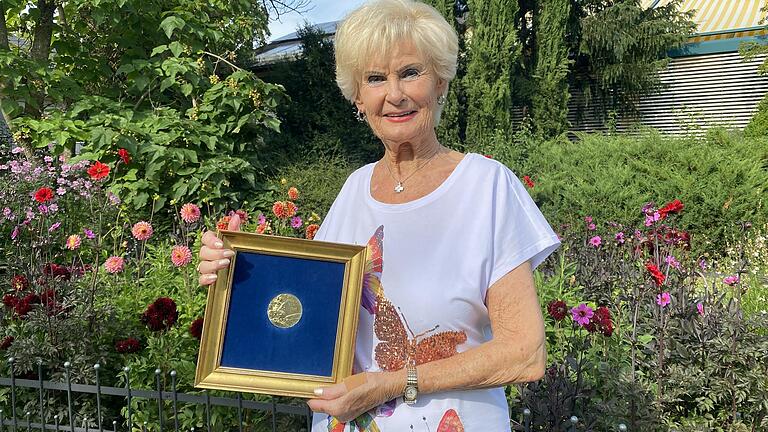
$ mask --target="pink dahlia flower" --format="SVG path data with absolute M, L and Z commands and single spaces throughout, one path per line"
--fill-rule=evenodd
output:
M 153 232 L 153 228 L 152 228 L 151 224 L 145 221 L 140 221 L 135 224 L 132 228 L 132 234 L 137 240 L 144 241 L 148 239 L 152 236 Z
M 113 274 L 119 273 L 119 272 L 123 271 L 124 267 L 124 258 L 117 256 L 111 256 L 105 261 L 104 266 L 107 272 Z
M 74 250 L 78 249 L 81 244 L 81 238 L 78 234 L 75 234 L 68 236 L 66 240 L 65 247 L 70 250 Z
M 181 267 L 186 265 L 190 263 L 192 258 L 192 254 L 190 250 L 187 246 L 175 246 L 172 251 L 171 255 L 171 259 L 173 263 L 176 267 Z
M 201 213 L 200 208 L 196 205 L 192 203 L 187 203 L 182 206 L 180 211 L 180 215 L 184 222 L 189 223 L 193 223 L 199 220 Z

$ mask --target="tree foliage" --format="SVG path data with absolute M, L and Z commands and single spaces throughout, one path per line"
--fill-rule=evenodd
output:
M 120 180 L 115 187 L 124 199 L 138 209 L 153 201 L 156 209 L 164 206 L 167 200 L 199 198 L 221 203 L 242 197 L 244 187 L 256 187 L 263 133 L 280 128 L 274 109 L 282 98 L 280 87 L 266 83 L 238 66 L 238 59 L 251 52 L 253 41 L 263 41 L 267 33 L 267 13 L 273 2 L 250 0 L 199 2 L 192 0 L 69 0 L 60 2 L 15 0 L 0 2 L 9 43 L 6 47 L 0 30 L 0 95 L 3 110 L 10 118 L 17 142 L 28 147 L 52 146 L 55 152 L 73 154 L 82 146 L 80 157 L 107 162 L 118 161 L 117 149 L 129 150 L 132 162 L 115 174 Z
M 679 12 L 680 0 L 676 0 L 654 8 L 644 9 L 638 0 L 580 0 L 576 12 L 579 19 L 578 34 L 572 49 L 572 55 L 576 60 L 573 74 L 575 86 L 586 90 L 588 100 L 593 97 L 603 110 L 624 110 L 633 111 L 639 96 L 659 89 L 658 73 L 667 63 L 667 53 L 672 49 L 681 47 L 695 29 L 690 13 Z
M 539 31 L 539 36 L 536 41 L 536 64 L 534 72 L 534 77 L 538 91 L 533 95 L 532 106 L 534 124 L 538 132 L 546 136 L 554 136 L 562 133 L 567 129 L 568 102 L 570 97 L 567 80 L 570 66 L 573 62 L 569 58 L 566 31 L 571 9 L 571 0 L 542 0 L 541 9 L 536 27 Z
M 281 105 L 277 111 L 282 124 L 282 132 L 268 135 L 267 141 L 273 156 L 270 160 L 270 171 L 278 170 L 282 165 L 306 160 L 309 153 L 316 157 L 339 155 L 356 164 L 368 162 L 379 155 L 381 147 L 366 124 L 355 119 L 355 106 L 344 98 L 335 81 L 335 64 L 333 44 L 321 30 L 308 24 L 298 31 L 302 46 L 302 54 L 295 60 L 277 64 L 262 72 L 257 72 L 266 81 L 282 86 L 290 99 L 290 103 Z
M 467 140 L 472 140 L 495 129 L 506 133 L 512 130 L 512 91 L 511 86 L 513 67 L 521 52 L 521 46 L 513 29 L 518 10 L 517 0 L 471 0 L 469 4 L 471 16 L 471 32 L 467 37 L 467 50 L 468 60 L 467 71 L 464 81 L 467 93 Z

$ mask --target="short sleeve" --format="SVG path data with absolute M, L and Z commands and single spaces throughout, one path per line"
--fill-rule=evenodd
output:
M 489 286 L 491 286 L 502 277 L 526 261 L 530 261 L 533 270 L 560 246 L 559 239 L 517 176 L 504 166 L 500 164 L 500 169 L 496 182 L 496 188 L 493 199 L 493 263 Z

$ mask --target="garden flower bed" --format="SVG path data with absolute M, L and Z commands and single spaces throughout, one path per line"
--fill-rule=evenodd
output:
M 742 223 L 725 256 L 692 254 L 692 234 L 680 228 L 687 204 L 671 197 L 664 205 L 649 203 L 635 213 L 636 225 L 620 224 L 587 216 L 575 225 L 558 227 L 564 246 L 535 273 L 547 325 L 549 369 L 540 382 L 508 387 L 514 425 L 529 422 L 532 430 L 612 430 L 622 423 L 630 430 L 762 430 L 768 427 L 768 320 L 766 309 L 767 227 Z M 81 161 L 15 148 L 9 161 L 0 166 L 0 232 L 3 257 L 0 317 L 0 356 L 13 359 L 14 377 L 56 381 L 95 384 L 98 362 L 100 385 L 151 389 L 164 388 L 195 394 L 192 384 L 207 290 L 198 286 L 194 255 L 205 227 L 225 228 L 235 212 L 245 223 L 244 230 L 268 234 L 313 238 L 321 217 L 302 205 L 301 191 L 281 181 L 255 205 L 215 215 L 206 203 L 170 203 L 174 212 L 138 215 L 124 207 L 112 190 L 115 175 L 131 165 L 130 154 L 122 150 L 110 161 Z M 206 424 L 206 407 L 188 405 L 179 410 L 167 399 L 158 411 L 157 401 L 135 397 L 127 408 L 121 400 L 105 403 L 101 417 L 108 423 L 126 424 L 126 419 L 154 430 L 162 422 L 178 422 L 184 430 Z M 60 393 L 46 392 L 47 416 L 68 423 L 67 399 Z M 225 430 L 238 421 L 238 410 L 210 406 L 214 430 Z M 84 397 L 73 400 L 73 416 L 81 420 L 99 418 L 92 400 Z M 39 393 L 32 391 L 15 395 L 18 408 L 35 412 Z M 249 410 L 244 421 L 255 428 L 272 423 L 271 415 Z M 302 430 L 305 418 L 280 418 L 281 430 Z M 0 409 L 9 414 L 11 401 L 7 387 L 0 387 Z M 0 366 L 0 376 L 10 376 L 7 364 Z M 262 396 L 245 395 L 245 400 L 267 400 Z M 528 188 L 538 187 L 538 182 L 527 179 Z

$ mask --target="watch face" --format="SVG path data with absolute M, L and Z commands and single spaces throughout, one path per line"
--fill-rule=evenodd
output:
M 415 400 L 418 392 L 416 388 L 412 386 L 407 386 L 405 389 L 404 394 L 404 398 L 410 400 Z

